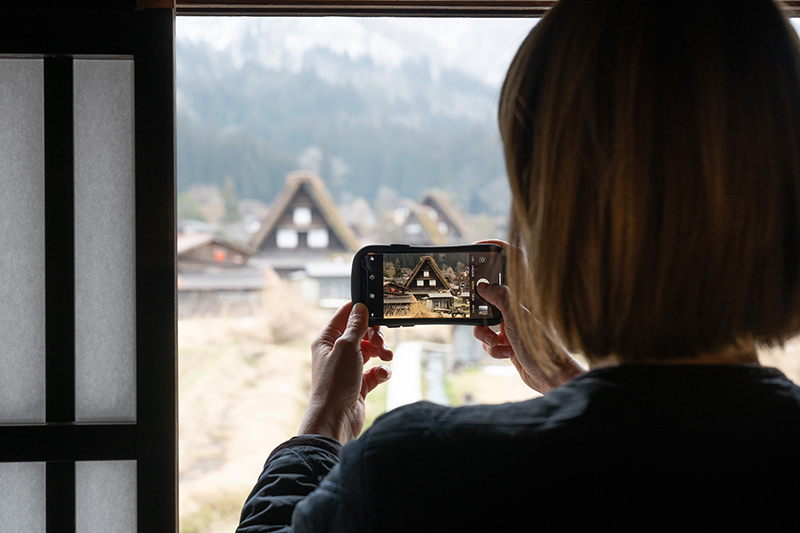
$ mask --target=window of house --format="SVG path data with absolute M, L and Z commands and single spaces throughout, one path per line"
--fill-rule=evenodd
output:
M 314 248 L 324 248 L 328 246 L 329 242 L 329 234 L 327 228 L 314 228 L 309 231 L 307 237 L 307 242 L 309 247 Z
M 276 233 L 276 243 L 279 248 L 297 248 L 299 241 L 298 231 L 290 228 L 279 228 Z
M 312 220 L 312 215 L 311 208 L 307 206 L 299 206 L 294 208 L 293 213 L 293 220 L 294 224 L 299 225 L 309 225 Z
M 416 280 L 416 285 L 419 287 L 423 287 L 424 285 L 424 280 Z
M 423 277 L 429 277 L 430 275 L 429 271 L 423 271 Z
M 430 281 L 429 279 L 429 285 L 432 286 L 436 286 L 436 281 L 435 279 L 431 279 Z

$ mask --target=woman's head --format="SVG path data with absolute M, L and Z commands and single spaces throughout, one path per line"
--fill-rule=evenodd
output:
M 624 361 L 690 356 L 750 342 L 780 342 L 800 329 L 800 212 L 800 57 L 797 36 L 771 0 L 644 2 L 638 0 L 561 0 L 527 37 L 510 67 L 501 95 L 499 118 L 513 198 L 510 240 L 523 251 L 510 253 L 510 284 L 520 304 L 533 308 L 545 326 L 559 335 L 568 347 L 594 358 L 615 355 Z

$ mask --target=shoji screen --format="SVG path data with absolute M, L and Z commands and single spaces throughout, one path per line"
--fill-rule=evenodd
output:
M 10 10 L 0 21 L 0 533 L 176 532 L 177 527 L 174 206 L 174 9 L 171 2 L 122 0 L 98 2 L 64 1 Z

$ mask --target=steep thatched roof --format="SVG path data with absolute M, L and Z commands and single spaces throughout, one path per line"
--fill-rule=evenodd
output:
M 409 207 L 410 211 L 415 215 L 417 220 L 423 228 L 432 245 L 443 245 L 448 244 L 447 237 L 439 230 L 437 221 L 431 215 L 431 211 L 433 208 L 416 204 L 410 204 Z
M 448 197 L 444 192 L 437 190 L 429 190 L 424 192 L 419 204 L 431 207 L 444 218 L 446 222 L 453 226 L 459 234 L 460 238 L 463 242 L 473 242 L 475 239 L 474 233 L 471 226 L 463 215 L 453 206 Z
M 338 207 L 331 197 L 321 178 L 315 173 L 308 171 L 297 171 L 287 174 L 285 185 L 273 202 L 267 215 L 262 222 L 261 228 L 252 238 L 250 244 L 253 248 L 258 249 L 263 241 L 274 231 L 277 223 L 300 188 L 304 188 L 319 210 L 328 226 L 345 246 L 349 252 L 355 252 L 359 247 L 357 239 L 350 227 L 345 224 L 339 213 Z
M 427 255 L 421 256 L 419 261 L 406 282 L 405 287 L 413 290 L 412 282 L 415 280 L 418 274 L 423 268 L 426 263 L 429 263 L 430 267 L 436 277 L 442 283 L 442 287 L 448 290 L 452 290 L 452 288 L 432 256 Z

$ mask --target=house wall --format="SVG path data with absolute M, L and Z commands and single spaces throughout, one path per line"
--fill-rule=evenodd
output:
M 332 227 L 328 226 L 323 215 L 304 186 L 300 187 L 278 220 L 274 228 L 261 244 L 260 249 L 272 253 L 283 253 L 290 254 L 297 251 L 304 250 L 332 252 L 347 252 L 347 248 L 338 237 Z M 295 229 L 298 233 L 298 245 L 293 248 L 280 248 L 277 244 L 277 231 L 282 228 Z M 328 232 L 328 245 L 323 248 L 313 248 L 308 245 L 307 235 L 308 231 L 317 228 L 326 228 Z M 309 223 L 299 225 L 294 222 L 294 211 L 296 207 L 308 207 L 311 211 L 311 219 Z

